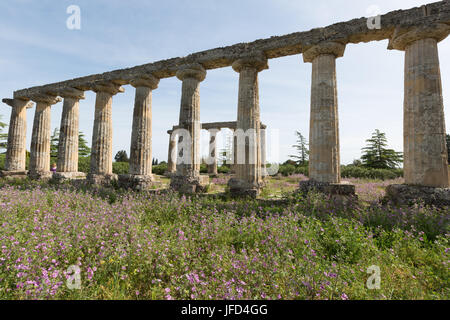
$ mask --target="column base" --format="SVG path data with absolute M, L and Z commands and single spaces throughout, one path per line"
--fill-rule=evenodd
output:
M 156 181 L 153 175 L 142 175 L 126 174 L 122 174 L 118 176 L 118 182 L 119 186 L 126 189 L 130 189 L 138 191 L 142 191 L 148 189 L 157 184 L 154 182 Z
M 386 188 L 386 195 L 384 200 L 391 201 L 395 204 L 400 205 L 410 205 L 421 201 L 428 205 L 440 207 L 450 206 L 450 188 L 442 188 L 423 186 L 408 185 L 402 184 L 404 185 L 391 185 Z
M 27 178 L 28 176 L 28 171 L 26 170 L 22 171 L 0 171 L 0 177 L 8 179 L 21 178 Z
M 172 176 L 176 175 L 176 170 L 175 172 L 171 172 L 168 171 L 164 172 L 164 176 L 167 177 L 171 178 Z
M 115 174 L 88 174 L 87 179 L 87 180 L 90 184 L 99 185 L 110 185 L 112 182 L 117 180 L 118 178 L 119 177 Z
M 51 171 L 28 171 L 28 176 L 29 178 L 34 180 L 51 179 L 53 175 L 53 172 Z
M 261 185 L 253 184 L 251 184 L 247 182 L 240 179 L 235 178 L 231 178 L 228 183 L 229 190 L 232 197 L 247 197 L 256 198 L 260 193 L 261 189 Z
M 55 180 L 59 181 L 70 180 L 80 179 L 84 179 L 86 178 L 86 174 L 83 172 L 57 172 L 55 173 L 54 173 L 52 178 Z
M 306 181 L 301 181 L 299 184 L 299 188 L 300 192 L 306 194 L 312 191 L 316 191 L 322 193 L 330 195 L 349 196 L 356 196 L 355 190 L 355 186 L 347 182 L 337 183 L 333 183 L 321 182 L 313 180 L 308 180 Z
M 198 193 L 202 193 L 206 192 L 206 188 L 209 183 L 209 177 L 205 175 L 191 176 L 184 176 L 175 174 L 171 178 L 170 186 L 172 189 L 181 193 L 192 194 Z

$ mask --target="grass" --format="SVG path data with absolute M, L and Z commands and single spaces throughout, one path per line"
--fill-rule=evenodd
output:
M 448 274 L 449 252 L 449 208 L 439 209 L 418 205 L 411 207 L 394 207 L 380 204 L 377 200 L 382 196 L 384 185 L 399 181 L 351 180 L 356 184 L 361 202 L 339 205 L 319 194 L 311 194 L 305 197 L 292 193 L 302 176 L 269 178 L 260 200 L 234 200 L 223 197 L 185 197 L 171 192 L 151 193 L 135 193 L 116 189 L 95 188 L 82 184 L 75 187 L 69 184 L 56 185 L 26 181 L 0 182 L 0 299 L 450 299 L 450 283 Z M 367 282 L 371 274 L 367 272 L 372 265 L 380 268 L 381 287 L 377 290 L 368 289 Z M 72 275 L 67 269 L 74 265 L 80 268 L 81 289 L 70 290 L 66 285 Z M 215 194 L 225 189 L 227 177 L 219 176 L 210 191 Z M 169 179 L 161 178 L 164 185 Z

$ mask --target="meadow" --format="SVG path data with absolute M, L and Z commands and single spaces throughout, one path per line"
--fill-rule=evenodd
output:
M 259 200 L 233 200 L 224 193 L 228 176 L 213 177 L 209 195 L 187 197 L 168 191 L 155 190 L 139 193 L 111 188 L 95 188 L 82 183 L 77 185 L 22 181 L 0 181 L 0 299 L 297 299 L 449 299 L 449 226 L 450 216 L 447 208 L 426 207 L 420 204 L 408 207 L 397 207 L 381 202 L 386 185 L 402 182 L 400 178 L 393 181 L 347 179 L 356 184 L 359 201 L 337 204 L 323 195 L 312 193 L 305 196 L 295 193 L 299 181 L 308 178 L 299 175 L 270 177 Z M 70 266 L 79 266 L 81 285 L 79 289 L 71 289 L 66 285 L 73 275 Z M 369 289 L 374 265 L 379 271 L 380 287 Z M 160 177 L 163 187 L 169 179 Z

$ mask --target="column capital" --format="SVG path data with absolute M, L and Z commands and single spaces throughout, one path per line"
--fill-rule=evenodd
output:
M 136 88 L 139 87 L 147 87 L 151 89 L 152 90 L 157 89 L 160 79 L 157 78 L 150 74 L 148 75 L 143 76 L 130 80 L 130 85 Z
M 64 88 L 58 92 L 59 96 L 60 96 L 63 98 L 69 98 L 77 100 L 85 99 L 85 96 L 84 91 L 74 88 Z
M 306 48 L 303 53 L 303 58 L 304 62 L 313 62 L 314 59 L 320 55 L 324 54 L 333 55 L 337 58 L 343 57 L 345 51 L 346 45 L 338 42 L 322 42 L 320 43 Z
M 28 100 L 18 99 L 14 99 L 4 98 L 6 99 L 2 99 L 2 102 L 13 108 L 17 106 L 24 106 L 28 109 L 32 108 L 34 103 L 34 102 Z
M 261 52 L 257 52 L 247 56 L 243 56 L 234 61 L 232 65 L 233 70 L 237 72 L 241 72 L 242 69 L 247 68 L 253 68 L 257 70 L 257 72 L 259 72 L 263 70 L 268 69 L 268 61 L 265 55 Z
M 118 93 L 122 93 L 125 91 L 123 87 L 119 84 L 112 82 L 107 81 L 103 81 L 101 82 L 93 83 L 90 87 L 90 89 L 96 93 L 103 92 L 109 93 L 113 95 L 117 94 Z
M 52 105 L 61 102 L 62 100 L 61 98 L 55 95 L 48 94 L 44 93 L 38 93 L 30 97 L 32 101 L 36 102 L 37 103 L 44 103 L 50 105 Z
M 392 50 L 392 49 L 404 51 L 408 45 L 418 40 L 425 39 L 429 38 L 434 39 L 439 42 L 445 39 L 450 33 L 450 25 L 445 24 L 441 23 L 436 23 L 431 25 L 425 25 L 415 26 L 411 28 L 407 29 L 403 29 L 400 27 L 396 28 L 392 36 L 389 41 L 388 49 Z
M 187 78 L 193 78 L 201 82 L 205 79 L 206 75 L 206 71 L 202 65 L 197 63 L 193 64 L 192 64 L 181 66 L 177 72 L 176 75 L 179 80 L 183 80 Z

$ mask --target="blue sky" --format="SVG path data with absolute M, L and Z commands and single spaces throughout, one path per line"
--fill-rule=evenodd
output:
M 394 10 L 410 8 L 435 1 L 405 0 L 338 0 L 295 1 L 291 0 L 229 0 L 225 1 L 205 0 L 126 1 L 112 0 L 83 1 L 79 0 L 1 0 L 0 5 L 0 98 L 11 97 L 14 90 L 65 80 L 73 78 L 190 54 L 198 51 L 325 26 L 338 22 L 369 15 L 366 9 L 375 5 L 384 13 Z M 337 60 L 337 68 L 340 129 L 341 162 L 347 164 L 360 157 L 365 141 L 376 128 L 386 133 L 391 147 L 399 151 L 403 150 L 402 125 L 404 52 L 388 51 L 386 41 L 348 45 L 344 57 Z M 295 129 L 308 136 L 309 124 L 311 64 L 304 63 L 301 55 L 269 60 L 269 69 L 260 73 L 260 92 L 261 120 L 271 130 L 278 130 L 279 145 L 269 150 L 268 160 L 286 160 L 294 151 Z M 230 121 L 236 120 L 238 85 L 238 74 L 229 67 L 209 71 L 206 80 L 201 83 L 201 122 Z M 159 88 L 153 92 L 153 156 L 161 160 L 167 160 L 168 131 L 178 120 L 182 83 L 175 78 L 161 80 Z M 129 151 L 135 88 L 125 86 L 126 92 L 115 96 L 113 102 L 113 153 L 123 149 Z M 447 129 L 450 125 L 450 112 L 448 106 L 450 98 L 450 42 L 448 38 L 439 44 Z M 86 91 L 86 99 L 80 102 L 80 130 L 84 132 L 90 144 L 93 124 L 95 93 Z M 69 30 L 66 26 L 67 15 L 66 10 L 69 5 L 78 5 L 81 9 L 81 30 Z M 59 127 L 62 107 L 61 103 L 52 106 L 52 129 Z M 30 145 L 34 108 L 28 111 L 28 150 Z M 3 120 L 9 122 L 10 108 L 2 103 L 0 110 Z M 207 134 L 203 133 L 203 149 L 207 150 Z

